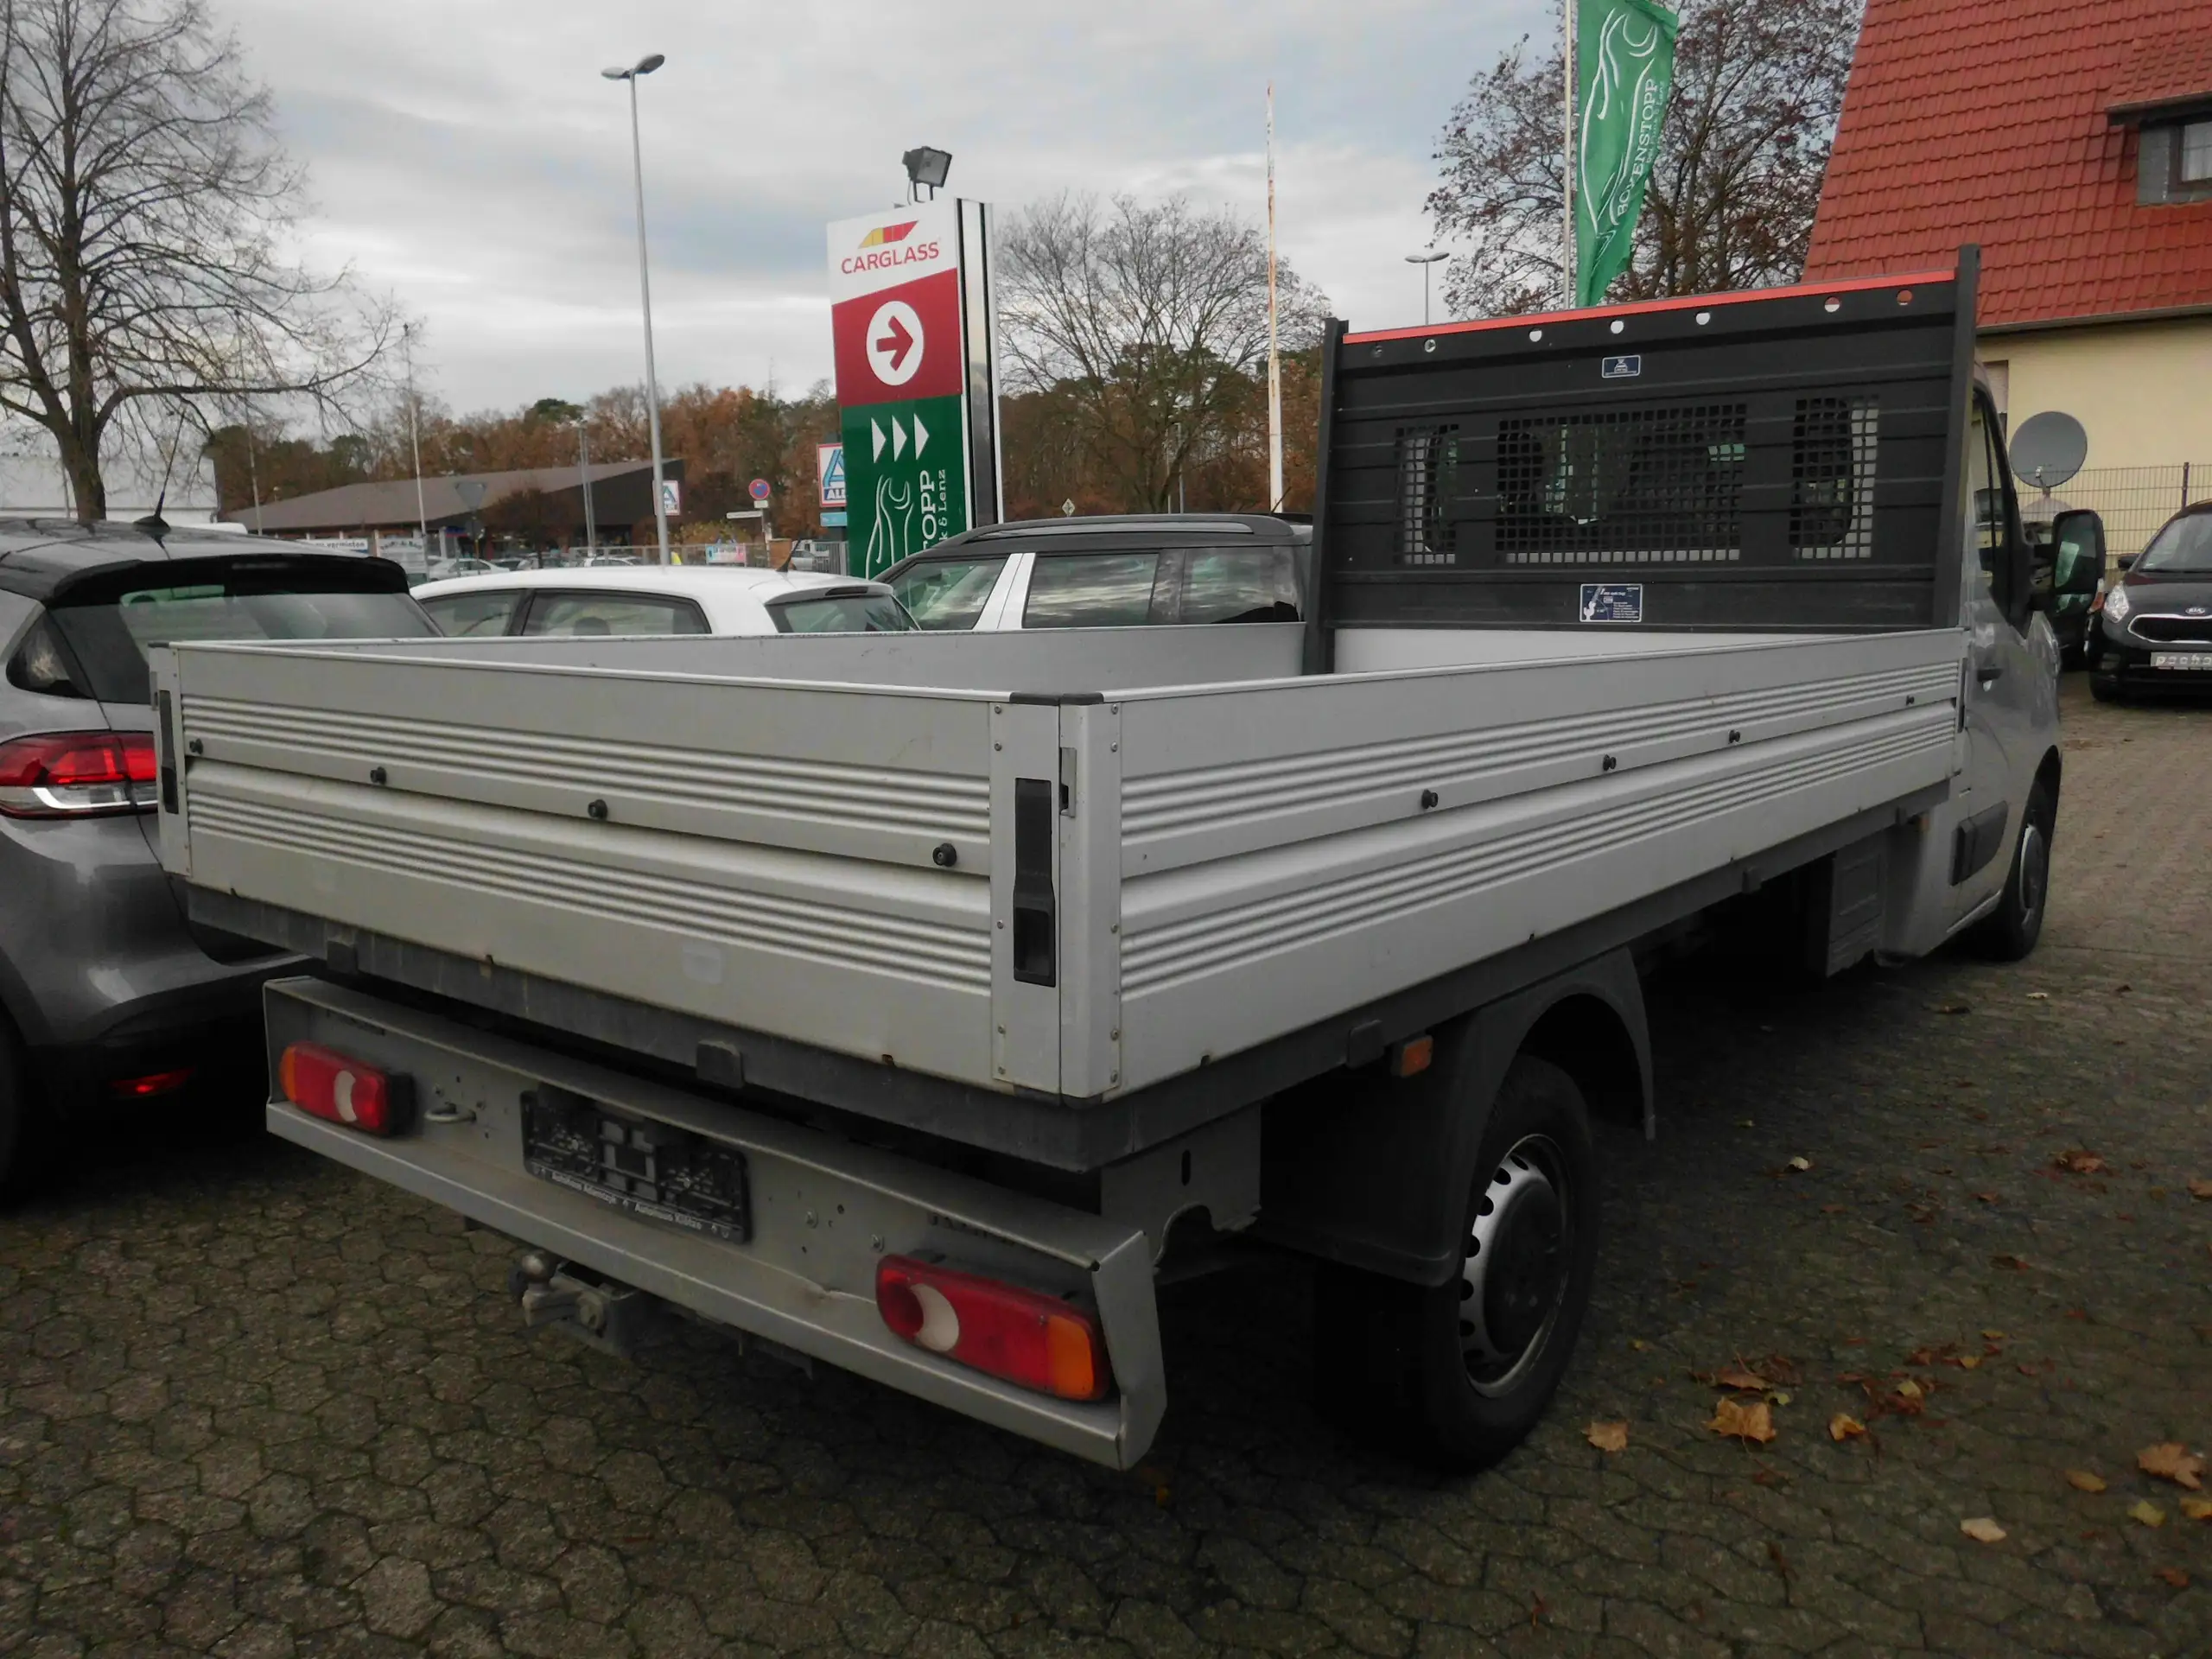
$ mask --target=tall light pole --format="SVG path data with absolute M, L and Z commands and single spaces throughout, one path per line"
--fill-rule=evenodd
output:
M 428 568 L 427 516 L 423 480 L 419 441 L 418 405 L 415 389 L 411 346 L 416 325 L 410 322 L 403 326 L 403 339 L 406 371 L 406 390 L 410 443 L 418 510 L 418 537 L 426 571 Z
M 1433 250 L 1425 252 L 1405 256 L 1407 262 L 1419 264 L 1423 268 L 1424 285 L 1424 308 L 1423 316 L 1424 328 L 1430 325 L 1430 288 L 1431 269 L 1434 264 L 1449 257 L 1447 251 Z
M 637 98 L 637 79 L 658 69 L 666 61 L 664 54 L 648 54 L 629 67 L 611 67 L 602 70 L 604 79 L 628 82 L 632 120 L 633 164 L 638 226 L 640 284 L 644 322 L 649 423 L 652 465 L 652 495 L 658 539 L 658 563 L 667 566 L 671 562 L 667 518 L 663 481 L 663 459 L 652 326 L 641 156 Z

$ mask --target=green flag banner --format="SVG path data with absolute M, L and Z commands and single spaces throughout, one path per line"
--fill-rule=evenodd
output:
M 1570 0 L 1578 5 L 1576 207 L 1577 302 L 1584 307 L 1600 303 L 1610 283 L 1630 264 L 1635 228 L 1643 205 L 1671 85 L 1678 19 L 1654 0 Z

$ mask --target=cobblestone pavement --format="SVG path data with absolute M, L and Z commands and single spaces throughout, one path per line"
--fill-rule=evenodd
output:
M 812 1380 L 688 1330 L 628 1366 L 521 1328 L 501 1290 L 510 1250 L 496 1239 L 272 1141 L 109 1157 L 63 1192 L 0 1221 L 0 1650 L 10 1653 L 896 1654 L 2212 1654 L 2212 1523 L 2186 1517 L 2182 1487 L 2138 1472 L 2142 1447 L 2212 1440 L 2212 1204 L 2190 1198 L 2188 1178 L 2211 1179 L 2212 711 L 2093 709 L 2070 683 L 2055 911 L 2040 954 L 2004 970 L 1957 956 L 1804 992 L 1681 976 L 1654 995 L 1663 1045 L 1662 1138 L 1609 1141 L 1608 1234 L 1597 1308 L 1563 1397 L 1528 1446 L 1480 1478 L 1440 1478 L 1338 1441 L 1311 1410 L 1304 1274 L 1274 1265 L 1172 1292 L 1166 1312 L 1172 1408 L 1154 1460 L 1134 1475 L 1094 1470 L 835 1373 Z M 1774 1355 L 1776 1440 L 1761 1450 L 1707 1432 L 1715 1392 L 1692 1374 Z M 1626 1420 L 1627 1449 L 1601 1454 L 1583 1436 L 1592 1420 Z M 1977 1516 L 2004 1529 L 1990 1544 L 1961 1533 Z M 2055 1164 L 2068 1151 L 2102 1159 L 2088 1173 Z M 1832 1442 L 1838 1411 L 1870 1432 Z

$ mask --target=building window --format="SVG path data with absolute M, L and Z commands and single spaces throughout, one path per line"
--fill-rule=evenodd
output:
M 2177 170 L 2177 181 L 2184 185 L 2212 185 L 2212 118 L 2187 123 L 2181 127 L 2178 164 Z
M 2138 201 L 2139 205 L 2192 202 L 2212 199 L 2212 117 L 2201 116 L 2183 121 L 2161 123 L 2146 122 L 2140 130 L 2138 168 Z

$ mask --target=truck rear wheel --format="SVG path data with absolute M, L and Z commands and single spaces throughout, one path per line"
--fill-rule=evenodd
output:
M 1323 1268 L 1316 1291 L 1317 1371 L 1329 1414 L 1354 1434 L 1390 1440 L 1424 1460 L 1467 1469 L 1492 1464 L 1524 1439 L 1546 1408 L 1567 1368 L 1587 1305 L 1595 1265 L 1599 1210 L 1586 1105 L 1574 1079 L 1550 1063 L 1524 1056 L 1515 1061 L 1498 1090 L 1468 1195 L 1459 1272 L 1441 1287 L 1419 1287 L 1332 1264 Z
M 23 1196 L 32 1161 L 34 1120 L 30 1074 L 4 1015 L 0 1017 L 0 1205 Z

